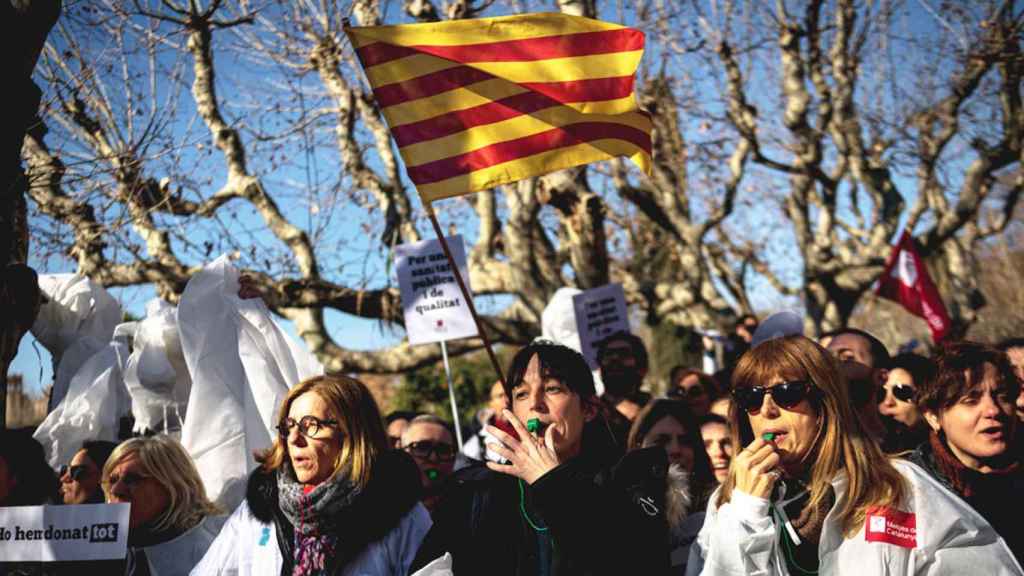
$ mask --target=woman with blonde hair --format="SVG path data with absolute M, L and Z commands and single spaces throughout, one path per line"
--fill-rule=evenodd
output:
M 847 385 L 837 363 L 827 351 L 803 336 L 789 336 L 760 343 L 741 358 L 732 376 L 733 445 L 746 447 L 734 457 L 729 478 L 711 498 L 704 526 L 693 549 L 703 562 L 703 574 L 948 574 L 957 573 L 1020 574 L 1020 568 L 1002 540 L 981 517 L 915 465 L 887 458 L 872 440 L 851 407 Z
M 185 574 L 202 558 L 216 536 L 223 521 L 220 509 L 207 498 L 204 487 L 193 462 L 178 441 L 168 436 L 132 438 L 116 446 L 103 467 L 101 481 L 108 503 L 126 503 L 131 505 L 129 518 L 128 553 L 125 574 Z
M 258 456 L 259 465 L 250 476 L 245 500 L 236 510 L 193 574 L 342 575 L 405 575 L 431 523 L 426 509 L 419 503 L 420 486 L 418 469 L 407 455 L 389 448 L 381 416 L 369 390 L 360 382 L 344 375 L 324 375 L 305 380 L 292 388 L 279 410 L 278 435 L 272 447 Z

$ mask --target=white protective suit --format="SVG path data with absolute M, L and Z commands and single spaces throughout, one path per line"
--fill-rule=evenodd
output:
M 277 541 L 276 530 L 273 523 L 263 524 L 252 515 L 247 502 L 243 502 L 232 515 L 203 559 L 190 573 L 194 576 L 255 576 L 259 575 L 276 576 L 281 573 L 283 559 Z M 431 527 L 430 515 L 421 504 L 416 504 L 383 539 L 370 543 L 366 549 L 342 571 L 341 576 L 388 575 L 406 575 L 415 557 L 421 542 Z M 446 574 L 438 566 L 429 574 Z
M 216 538 L 225 520 L 225 516 L 205 517 L 201 522 L 188 531 L 169 541 L 147 547 L 142 548 L 152 576 L 180 576 L 188 573 L 204 556 Z
M 234 510 L 244 498 L 246 476 L 255 467 L 254 450 L 265 450 L 272 445 L 272 430 L 276 424 L 276 412 L 289 389 L 301 381 L 323 373 L 323 368 L 309 352 L 293 341 L 276 325 L 262 299 L 239 299 L 238 272 L 223 255 L 189 280 L 179 304 L 177 314 L 181 345 L 192 383 L 181 441 L 195 463 L 210 498 L 226 509 Z
M 43 274 L 38 277 L 39 288 L 45 295 L 48 301 L 42 305 L 30 332 L 52 355 L 54 375 L 54 382 L 48 406 L 51 412 L 59 405 L 68 391 L 71 380 L 92 356 L 106 347 L 111 340 L 116 326 L 122 319 L 121 307 L 102 286 L 95 284 L 85 277 L 75 274 Z
M 116 332 L 130 335 L 132 339 L 132 352 L 127 361 L 124 370 L 124 383 L 132 399 L 132 411 L 135 419 L 134 432 L 140 434 L 155 432 L 180 433 L 185 417 L 191 382 L 181 348 L 175 307 L 159 299 L 152 299 L 146 305 L 147 316 L 139 321 L 120 324 Z
M 873 539 L 889 530 L 906 535 L 899 526 L 888 524 L 884 517 L 879 525 L 872 521 L 879 519 L 870 516 L 854 537 L 845 538 L 834 512 L 846 496 L 847 482 L 843 474 L 832 482 L 837 503 L 826 517 L 819 543 L 819 573 L 823 575 L 879 576 L 940 575 L 1020 575 L 1024 573 L 1006 544 L 986 521 L 968 505 L 944 488 L 919 467 L 898 459 L 892 463 L 907 481 L 911 491 L 908 509 L 916 523 L 916 546 L 910 547 L 905 539 L 900 544 L 869 540 L 864 527 L 869 528 Z M 717 490 L 710 501 L 704 526 L 695 543 L 704 562 L 703 575 L 767 576 L 788 575 L 780 546 L 780 527 L 772 521 L 768 500 L 734 492 L 731 501 L 717 508 Z
M 37 428 L 32 436 L 43 446 L 48 464 L 54 468 L 67 464 L 80 449 L 85 441 L 98 440 L 117 442 L 120 428 L 120 419 L 131 412 L 130 398 L 124 384 L 122 371 L 129 355 L 128 347 L 124 342 L 112 341 L 100 349 L 79 367 L 67 385 L 64 397 Z

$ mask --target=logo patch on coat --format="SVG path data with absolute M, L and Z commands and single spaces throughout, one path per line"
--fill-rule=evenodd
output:
M 865 530 L 865 540 L 869 542 L 883 542 L 907 548 L 916 548 L 916 518 L 915 514 L 883 507 L 872 507 L 867 510 Z

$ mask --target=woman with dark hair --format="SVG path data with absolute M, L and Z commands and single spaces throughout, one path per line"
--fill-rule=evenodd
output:
M 885 384 L 880 387 L 877 394 L 878 408 L 886 433 L 882 443 L 883 451 L 890 453 L 897 453 L 916 448 L 928 435 L 928 428 L 914 401 L 915 391 L 920 384 L 932 378 L 935 370 L 935 363 L 930 359 L 913 353 L 903 353 L 892 357 L 887 365 L 887 375 Z
M 280 407 L 278 435 L 272 447 L 257 457 L 260 464 L 250 475 L 246 499 L 235 511 L 193 574 L 268 575 L 406 575 L 418 546 L 430 525 L 430 516 L 419 502 L 420 485 L 417 467 L 405 453 L 390 449 L 379 410 L 369 390 L 360 382 L 344 375 L 324 375 L 305 380 L 292 388 Z
M 102 470 L 108 458 L 118 445 L 113 442 L 93 440 L 84 442 L 82 447 L 74 456 L 68 465 L 62 466 L 59 475 L 61 493 L 64 504 L 78 504 L 103 503 L 105 499 L 101 484 L 101 478 Z
M 46 462 L 44 451 L 40 443 L 33 438 L 30 431 L 18 429 L 0 429 L 0 507 L 13 506 L 32 506 L 57 502 L 57 479 L 54 472 Z
M 510 429 L 487 428 L 500 443 L 489 445 L 509 464 L 489 463 L 458 470 L 434 514 L 434 524 L 418 555 L 414 568 L 450 552 L 455 574 L 587 576 L 621 574 L 663 574 L 669 569 L 665 509 L 667 458 L 663 448 L 638 449 L 623 458 L 606 423 L 599 413 L 592 375 L 583 357 L 572 349 L 547 341 L 536 341 L 520 350 L 513 359 L 505 386 L 510 406 L 503 412 Z
M 671 574 L 681 574 L 685 571 L 690 546 L 702 526 L 707 499 L 715 483 L 709 459 L 701 438 L 697 420 L 682 401 L 668 399 L 657 399 L 650 402 L 643 408 L 634 422 L 628 438 L 628 450 L 636 450 L 644 448 L 659 447 L 666 451 L 669 463 L 668 490 L 666 497 L 667 520 L 669 525 Z
M 1019 508 L 1012 504 L 1024 494 L 1024 470 L 1019 432 L 1021 426 L 1015 415 L 1014 403 L 1021 389 L 1013 367 L 1005 353 L 985 344 L 964 341 L 947 345 L 936 356 L 937 369 L 934 376 L 918 386 L 916 400 L 931 430 L 930 436 L 909 458 L 962 498 L 987 520 L 999 535 L 1006 540 L 1020 563 L 1024 561 L 1024 532 L 1021 528 Z
M 790 574 L 924 575 L 939 574 L 1021 574 L 1021 569 L 1003 541 L 982 517 L 915 465 L 887 458 L 869 437 L 861 420 L 852 411 L 848 388 L 836 360 L 824 349 L 804 336 L 789 336 L 762 342 L 742 356 L 733 375 L 733 433 L 735 446 L 745 446 L 734 458 L 730 477 L 711 498 L 704 526 L 693 549 L 699 551 L 705 574 L 758 574 L 766 576 Z

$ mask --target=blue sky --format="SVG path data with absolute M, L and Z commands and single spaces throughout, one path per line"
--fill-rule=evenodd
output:
M 367 211 L 337 191 L 344 189 L 347 177 L 337 171 L 337 153 L 329 146 L 334 118 L 329 116 L 315 123 L 313 148 L 306 147 L 301 153 L 253 144 L 252 163 L 291 219 L 313 231 L 324 251 L 333 253 L 324 266 L 338 282 L 367 287 L 395 286 L 394 275 L 387 262 L 387 252 L 377 240 L 382 222 L 367 221 Z M 245 120 L 244 135 L 252 143 L 254 134 L 282 132 L 317 106 L 313 95 L 310 102 L 295 102 L 276 113 L 257 116 L 250 114 L 265 99 L 273 97 L 275 89 L 267 79 L 275 66 L 250 57 L 243 52 L 218 52 L 218 87 L 228 119 Z M 244 246 L 243 265 L 262 268 L 273 274 L 288 274 L 287 264 L 268 260 L 264 267 L 262 253 L 272 253 L 276 241 L 263 234 L 247 233 L 264 225 L 249 207 L 242 207 L 217 222 L 204 223 L 176 242 L 176 248 L 194 255 L 199 243 L 208 242 L 213 246 L 209 261 L 218 254 Z M 215 189 L 223 175 L 222 165 L 205 150 L 198 150 L 193 146 L 177 146 L 160 160 L 147 165 L 152 177 L 183 173 L 184 193 L 200 197 Z M 373 321 L 328 311 L 328 327 L 333 334 L 345 334 L 345 346 L 357 349 L 380 349 L 401 340 L 402 329 L 390 330 Z M 786 263 L 784 255 L 793 240 L 784 227 L 778 227 L 778 214 L 756 203 L 739 206 L 734 224 L 770 239 L 781 257 L 773 260 Z M 37 389 L 52 379 L 49 354 L 29 336 L 24 337 L 10 372 L 24 375 L 28 389 Z M 469 243 L 475 238 L 475 222 L 463 201 L 450 200 L 442 205 L 442 226 L 454 221 Z M 718 89 L 712 77 L 701 77 L 699 68 L 687 70 L 694 60 L 676 55 L 668 63 L 690 73 L 688 90 L 698 97 Z M 168 129 L 177 143 L 202 143 L 210 138 L 202 124 L 194 119 L 177 121 Z M 146 302 L 154 295 L 151 288 L 127 288 L 111 290 L 127 311 L 141 317 Z M 151 110 L 154 118 L 160 118 L 157 108 L 188 104 L 187 72 L 182 83 L 160 91 L 158 105 Z M 751 285 L 757 310 L 767 311 L 786 304 L 762 281 L 757 280 Z M 934 19 L 923 12 L 919 4 L 912 2 L 904 16 L 906 31 L 935 26 Z M 30 262 L 40 273 L 73 271 L 73 263 L 56 259 L 43 262 L 33 257 Z M 774 78 L 759 78 L 760 71 L 755 67 L 749 71 L 753 83 L 772 87 L 766 91 L 756 90 L 759 97 L 769 101 L 777 90 Z M 702 133 L 699 118 L 685 118 L 690 143 L 713 139 L 718 135 Z M 786 185 L 782 177 L 759 170 L 751 174 L 750 181 L 768 187 Z M 793 282 L 800 278 L 796 260 L 779 266 L 777 271 Z M 297 78 L 299 95 L 315 91 L 317 79 L 310 76 Z M 165 54 L 160 61 L 166 76 L 181 68 L 181 61 Z M 507 299 L 486 298 L 476 304 L 485 311 L 498 310 Z M 635 18 L 628 11 L 620 16 L 609 8 L 603 18 L 630 23 Z M 644 57 L 649 66 L 657 66 L 662 58 L 655 48 Z M 901 176 L 898 182 L 905 194 L 914 190 L 913 181 Z M 397 23 L 398 3 L 391 3 L 387 23 Z M 430 227 L 421 221 L 420 231 L 430 238 Z M 287 144 L 301 148 L 303 143 L 298 136 Z M 229 37 L 216 36 L 225 46 L 233 42 Z M 294 337 L 294 327 L 283 321 L 286 330 Z M 538 9 L 551 9 L 548 4 L 537 4 Z

